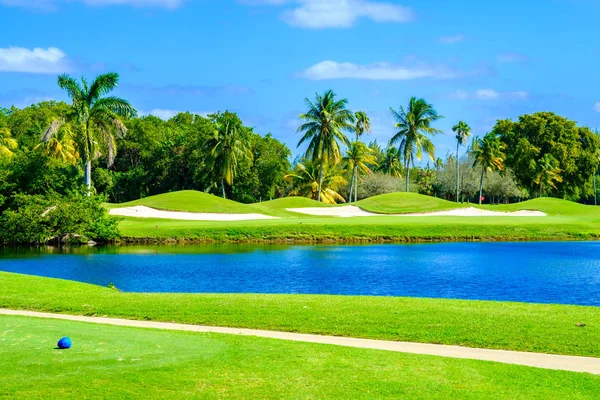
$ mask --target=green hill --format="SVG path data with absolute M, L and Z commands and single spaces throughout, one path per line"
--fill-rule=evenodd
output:
M 545 197 L 543 198 L 537 198 L 517 203 L 502 205 L 486 205 L 481 207 L 489 210 L 511 212 L 509 211 L 528 210 L 533 210 L 545 212 L 549 215 L 557 216 L 561 215 L 568 216 L 583 216 L 596 217 L 600 216 L 600 207 L 584 205 L 566 200 Z
M 370 197 L 353 204 L 365 210 L 372 212 L 386 214 L 404 213 L 427 212 L 439 211 L 465 207 L 466 206 L 430 196 L 414 193 L 399 192 Z
M 165 193 L 148 197 L 130 202 L 117 204 L 109 204 L 108 208 L 116 208 L 138 206 L 145 206 L 161 210 L 194 212 L 215 213 L 254 213 L 258 212 L 250 205 L 243 204 L 202 192 L 190 190 L 181 191 Z

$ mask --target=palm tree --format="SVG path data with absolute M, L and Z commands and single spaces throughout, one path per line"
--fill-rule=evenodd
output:
M 399 156 L 399 152 L 397 148 L 393 146 L 388 146 L 384 154 L 383 158 L 378 164 L 376 171 L 395 177 L 400 177 L 402 173 L 402 166 L 400 162 Z
M 247 133 L 247 129 L 242 126 L 241 122 L 237 116 L 228 112 L 216 116 L 215 120 L 216 127 L 214 135 L 205 143 L 209 151 L 213 168 L 218 174 L 221 186 L 223 198 L 226 198 L 225 184 L 231 187 L 234 179 L 237 173 L 238 164 L 244 160 L 252 160 L 253 156 L 249 144 L 249 139 Z
M 47 156 L 75 165 L 80 157 L 79 153 L 77 150 L 77 145 L 72 137 L 73 135 L 71 131 L 65 127 L 64 127 L 49 139 L 40 143 L 34 147 L 34 150 L 38 150 Z
M 138 112 L 125 100 L 112 96 L 105 96 L 118 86 L 119 76 L 116 72 L 97 76 L 89 85 L 85 78 L 81 78 L 81 84 L 68 75 L 64 74 L 58 77 L 58 84 L 72 100 L 72 104 L 66 118 L 55 119 L 41 136 L 42 142 L 48 142 L 61 128 L 66 123 L 70 123 L 75 131 L 75 137 L 85 169 L 84 180 L 88 190 L 88 195 L 91 191 L 91 162 L 101 154 L 97 148 L 100 143 L 106 150 L 107 165 L 112 167 L 117 150 L 115 135 L 120 138 L 128 131 L 121 119 L 135 117 Z
M 358 143 L 361 135 L 365 133 L 370 134 L 370 122 L 369 118 L 365 112 L 359 111 L 355 113 L 356 124 L 355 122 L 356 143 Z M 358 178 L 357 180 L 358 172 L 358 164 L 354 163 L 354 167 L 352 170 L 352 174 L 351 187 L 350 192 L 349 201 L 352 201 L 352 193 L 354 192 L 356 202 L 356 195 L 358 188 Z M 353 156 L 355 157 L 362 153 L 362 150 L 356 151 L 358 148 L 357 146 L 353 151 Z
M 539 197 L 542 197 L 544 193 L 544 186 L 549 186 L 556 190 L 557 188 L 555 182 L 563 182 L 563 179 L 560 174 L 563 171 L 557 167 L 558 162 L 551 154 L 545 154 L 542 158 L 535 163 L 535 174 L 534 183 L 539 185 Z
M 326 166 L 323 171 L 320 163 L 306 159 L 296 165 L 293 173 L 289 174 L 284 177 L 285 181 L 293 182 L 294 187 L 289 194 L 293 196 L 300 196 L 315 199 L 320 199 L 319 201 L 329 204 L 335 204 L 339 202 L 345 202 L 345 199 L 336 191 L 341 187 L 348 182 L 339 174 L 338 169 Z
M 482 168 L 480 183 L 479 203 L 481 206 L 482 200 L 483 179 L 487 172 L 500 171 L 504 170 L 504 160 L 506 156 L 503 152 L 505 144 L 501 142 L 498 136 L 491 132 L 485 135 L 482 139 L 475 137 L 473 140 L 470 151 L 474 158 L 473 168 L 478 165 Z
M 11 158 L 15 156 L 13 150 L 17 150 L 18 146 L 17 140 L 13 138 L 9 129 L 3 126 L 0 130 L 0 157 L 4 157 Z
M 361 142 L 357 141 L 352 143 L 348 150 L 344 160 L 352 170 L 352 177 L 350 187 L 349 201 L 352 202 L 353 196 L 354 193 L 354 201 L 357 201 L 358 179 L 361 172 L 365 174 L 369 174 L 372 172 L 368 165 L 376 165 L 377 160 L 373 150 Z
M 464 121 L 459 121 L 452 129 L 456 134 L 457 144 L 456 161 L 456 202 L 459 202 L 460 179 L 459 170 L 460 161 L 459 152 L 459 147 L 465 144 L 468 136 L 470 135 L 471 129 Z
M 358 141 L 360 137 L 364 134 L 370 134 L 371 130 L 370 120 L 367 114 L 363 111 L 359 111 L 355 113 L 355 121 L 356 121 L 354 129 L 356 134 L 356 141 Z
M 317 200 L 321 201 L 321 188 L 323 180 L 323 170 L 326 164 L 330 163 L 337 164 L 341 159 L 340 143 L 349 147 L 349 141 L 343 132 L 354 130 L 355 117 L 346 107 L 347 99 L 336 100 L 336 95 L 330 90 L 321 95 L 317 95 L 314 103 L 305 98 L 308 111 L 299 117 L 305 122 L 298 128 L 298 132 L 305 132 L 299 143 L 298 147 L 306 141 L 310 142 L 304 156 L 319 164 L 319 180 Z
M 432 123 L 442 118 L 435 110 L 432 105 L 428 103 L 423 99 L 419 99 L 412 97 L 406 110 L 401 106 L 399 111 L 391 110 L 396 122 L 395 127 L 398 131 L 390 141 L 390 146 L 399 143 L 399 155 L 403 156 L 406 176 L 406 192 L 409 192 L 409 175 L 411 162 L 414 166 L 414 159 L 421 160 L 423 151 L 427 153 L 432 161 L 434 159 L 435 147 L 426 135 L 434 135 L 443 131 L 432 127 Z

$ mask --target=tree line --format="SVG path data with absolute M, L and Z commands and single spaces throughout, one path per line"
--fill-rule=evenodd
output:
M 306 100 L 306 111 L 300 115 L 298 147 L 303 154 L 290 163 L 291 150 L 271 135 L 262 135 L 244 124 L 237 114 L 227 111 L 204 116 L 183 112 L 166 121 L 153 116 L 140 116 L 128 101 L 110 94 L 118 86 L 119 75 L 111 73 L 99 76 L 91 82 L 61 74 L 57 83 L 70 98 L 69 102 L 43 102 L 21 109 L 15 107 L 0 109 L 0 225 L 14 224 L 17 234 L 28 208 L 44 215 L 39 224 L 45 223 L 39 241 L 52 236 L 52 232 L 66 232 L 73 229 L 58 227 L 65 217 L 48 222 L 53 213 L 59 215 L 58 203 L 78 204 L 94 210 L 96 221 L 102 213 L 101 201 L 123 202 L 165 192 L 188 189 L 198 190 L 246 203 L 257 202 L 289 195 L 305 196 L 327 203 L 353 202 L 373 195 L 397 191 L 413 191 L 457 201 L 502 202 L 541 196 L 551 196 L 584 202 L 594 202 L 600 143 L 597 133 L 556 114 L 543 112 L 521 116 L 517 121 L 501 120 L 484 137 L 472 137 L 469 125 L 463 121 L 455 123 L 456 153 L 437 158 L 432 138 L 443 133 L 436 125 L 443 117 L 426 100 L 412 97 L 407 105 L 389 111 L 395 120 L 394 133 L 387 143 L 363 142 L 372 129 L 366 112 L 349 110 L 347 99 L 340 99 L 331 90 Z M 115 236 L 115 225 L 107 216 L 105 222 L 85 231 L 89 237 Z M 80 211 L 71 213 L 84 221 L 91 220 Z

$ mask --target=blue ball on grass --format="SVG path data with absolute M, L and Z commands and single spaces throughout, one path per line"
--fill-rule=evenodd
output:
M 71 348 L 72 344 L 71 339 L 68 337 L 63 337 L 58 341 L 57 346 L 60 349 L 67 349 Z

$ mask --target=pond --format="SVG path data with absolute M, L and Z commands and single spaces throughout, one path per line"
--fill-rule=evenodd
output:
M 600 242 L 538 242 L 534 243 L 476 243 L 341 245 L 285 246 L 214 245 L 92 247 L 72 248 L 62 251 L 50 248 L 32 249 L 0 249 L 0 270 L 80 281 L 106 286 L 111 282 L 122 291 L 148 292 L 233 293 L 289 293 L 428 297 L 593 305 L 600 306 Z

